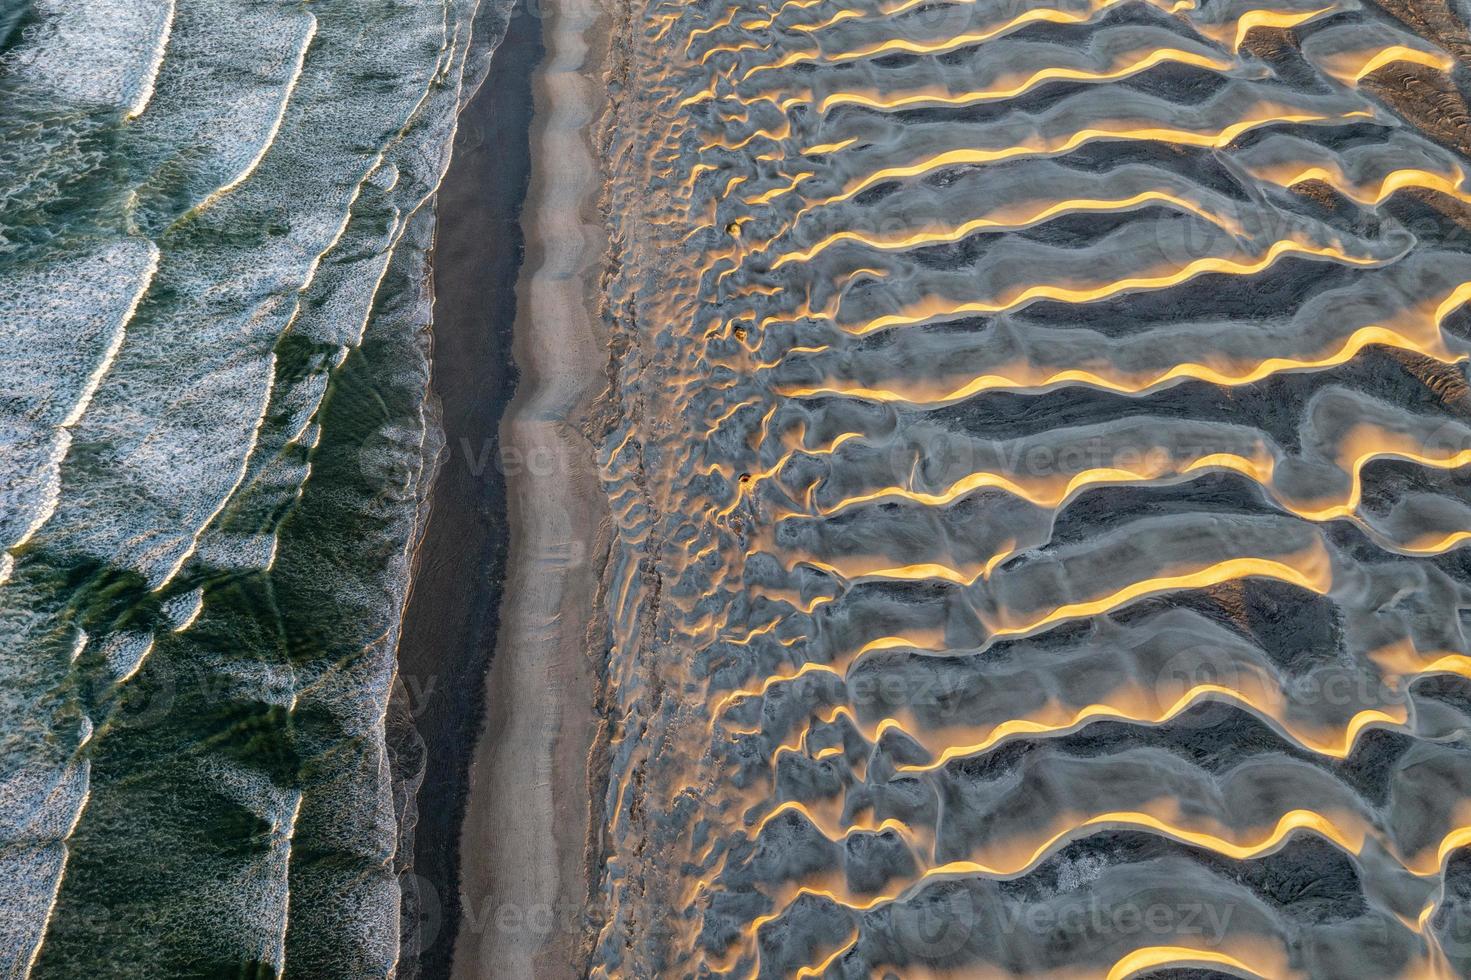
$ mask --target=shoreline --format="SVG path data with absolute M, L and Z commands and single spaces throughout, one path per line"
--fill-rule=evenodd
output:
M 412 889 L 400 976 L 447 976 L 460 914 L 459 841 L 468 795 L 470 762 L 484 728 L 484 683 L 497 637 L 510 531 L 498 428 L 519 381 L 511 352 L 516 290 L 525 248 L 520 219 L 530 182 L 531 73 L 543 56 L 539 25 L 520 2 L 512 11 L 483 79 L 460 111 L 449 167 L 436 194 L 437 224 L 431 259 L 433 309 L 430 397 L 443 442 L 415 555 L 398 651 L 397 690 L 422 745 L 421 783 L 406 812 L 412 816 L 412 859 L 403 880 L 406 892 Z
M 593 143 L 606 96 L 603 67 L 610 38 L 608 17 L 588 0 L 540 8 L 544 56 L 532 75 L 531 181 L 521 222 L 526 240 L 523 273 L 517 280 L 512 348 L 521 379 L 500 430 L 511 535 L 498 640 L 485 685 L 483 732 L 474 747 L 460 842 L 458 939 L 452 951 L 452 976 L 582 977 L 586 969 L 590 899 L 597 882 L 590 848 L 593 808 L 602 804 L 601 786 L 594 794 L 589 763 L 604 735 L 596 702 L 606 650 L 606 618 L 600 606 L 601 566 L 609 538 L 608 505 L 584 426 L 606 384 L 606 338 L 597 297 L 607 241 L 601 212 L 602 172 Z

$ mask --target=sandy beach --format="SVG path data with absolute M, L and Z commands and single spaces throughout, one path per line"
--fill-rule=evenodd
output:
M 1448 857 L 1468 840 L 1463 802 L 1471 789 L 1464 693 L 1468 462 L 1466 172 L 1457 137 L 1430 117 L 1455 117 L 1464 70 L 1449 11 L 1347 4 L 1170 2 L 677 4 L 653 0 L 636 8 L 608 164 L 620 421 L 603 468 L 618 519 L 610 566 L 612 753 L 603 921 L 591 977 L 1159 976 L 1203 967 L 1245 977 L 1467 976 L 1465 875 Z
M 520 220 L 530 182 L 531 73 L 542 57 L 540 21 L 518 8 L 505 27 L 485 79 L 461 113 L 450 167 L 440 187 L 433 265 L 435 299 L 431 393 L 436 400 L 445 445 L 429 499 L 428 518 L 416 557 L 413 586 L 405 613 L 398 668 L 401 696 L 422 747 L 424 769 L 412 829 L 412 873 L 404 878 L 407 950 L 400 970 L 410 975 L 446 976 L 459 918 L 459 846 L 471 756 L 485 718 L 484 679 L 495 648 L 510 531 L 506 516 L 506 480 L 500 463 L 500 423 L 518 383 L 511 350 L 524 240 Z
M 501 459 L 507 487 L 510 542 L 500 633 L 485 690 L 485 724 L 471 764 L 467 806 L 460 844 L 460 922 L 453 958 L 453 977 L 573 977 L 583 973 L 583 923 L 590 890 L 587 851 L 590 810 L 588 755 L 599 734 L 594 709 L 604 618 L 596 607 L 600 564 L 607 537 L 606 503 L 594 464 L 593 444 L 582 432 L 591 403 L 606 387 L 604 341 L 597 312 L 596 287 L 605 247 L 597 204 L 599 169 L 589 144 L 603 98 L 602 12 L 588 2 L 538 10 L 546 53 L 532 80 L 531 186 L 521 221 L 527 248 L 517 288 L 513 351 L 521 380 L 501 430 Z
M 0 895 L 0 978 L 343 977 L 353 980 L 851 980 L 1471 977 L 1471 0 L 341 0 L 337 3 L 20 0 L 0 6 Z
M 1457 312 L 1471 294 L 1471 260 L 1446 200 L 1465 197 L 1457 158 L 1387 91 L 1447 85 L 1450 55 L 1358 8 L 1255 12 L 1066 0 L 1059 12 L 952 4 L 821 10 L 787 4 L 766 18 L 654 1 L 630 13 L 621 39 L 592 4 L 522 13 L 510 37 L 539 30 L 544 53 L 533 75 L 512 350 L 521 381 L 498 431 L 509 543 L 500 594 L 489 577 L 467 607 L 499 618 L 488 674 L 456 683 L 461 752 L 480 726 L 464 781 L 464 816 L 450 872 L 433 976 L 492 977 L 1131 975 L 1208 966 L 1259 976 L 1449 975 L 1467 959 L 1441 859 L 1465 839 L 1456 802 L 1470 793 L 1462 711 L 1442 696 L 1467 641 L 1443 628 L 1465 604 L 1458 549 L 1471 516 L 1455 472 L 1471 457 Z

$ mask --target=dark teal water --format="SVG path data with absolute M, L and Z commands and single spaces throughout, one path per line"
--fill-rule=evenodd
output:
M 380 976 L 395 969 L 400 935 L 398 878 L 412 843 L 400 833 L 414 785 L 412 739 L 393 747 L 385 737 L 399 618 L 426 479 L 439 448 L 432 406 L 426 402 L 432 194 L 445 168 L 456 114 L 503 24 L 504 12 L 473 0 L 338 3 L 141 0 L 0 0 L 0 634 L 0 973 L 10 976 Z

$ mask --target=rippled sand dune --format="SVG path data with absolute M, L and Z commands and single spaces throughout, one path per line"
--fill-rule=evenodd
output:
M 609 682 L 613 737 L 596 976 L 869 977 L 1105 976 L 1448 977 L 1471 971 L 1471 695 L 1468 645 L 1471 413 L 1465 366 L 1471 347 L 1471 212 L 1457 59 L 1471 51 L 1454 10 L 1325 0 L 1131 0 L 649 3 L 634 6 L 610 129 L 616 425 L 600 459 L 618 538 L 605 580 L 613 642 Z

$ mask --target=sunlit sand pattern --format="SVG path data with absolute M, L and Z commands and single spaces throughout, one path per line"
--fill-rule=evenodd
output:
M 618 259 L 611 307 L 624 356 L 615 382 L 625 421 L 604 443 L 604 478 L 619 526 L 609 574 L 613 743 L 598 976 L 1131 977 L 1187 966 L 1257 977 L 1453 976 L 1467 969 L 1464 847 L 1471 842 L 1471 757 L 1463 744 L 1471 655 L 1458 615 L 1467 605 L 1471 421 L 1465 305 L 1471 297 L 1464 162 L 1377 99 L 1374 79 L 1455 68 L 1453 56 L 1377 10 L 1349 2 L 809 3 L 647 7 L 635 36 L 610 197 Z M 1184 922 L 1186 906 L 1217 925 Z

